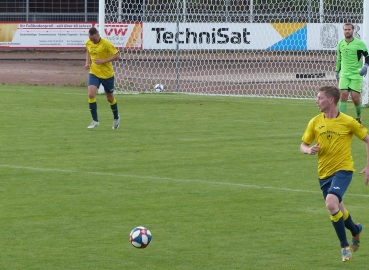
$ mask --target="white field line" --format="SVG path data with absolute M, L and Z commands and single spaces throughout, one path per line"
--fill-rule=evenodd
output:
M 268 105 L 282 104 L 283 100 L 282 98 L 271 98 L 259 97 L 229 96 L 216 96 L 226 99 L 214 99 L 206 98 L 206 95 L 201 96 L 197 95 L 193 95 L 185 93 L 172 93 L 169 95 L 160 95 L 161 99 L 177 100 L 194 101 L 212 102 L 221 103 L 232 103 L 259 104 L 263 102 L 263 99 L 268 99 Z M 85 92 L 68 92 L 33 90 L 26 89 L 26 87 L 20 86 L 23 89 L 16 89 L 18 90 L 10 89 L 2 89 L 1 92 L 10 92 L 13 94 L 18 92 L 23 93 L 28 93 L 58 95 L 66 95 L 87 96 L 87 86 Z M 306 107 L 315 106 L 315 102 L 311 99 L 306 99 L 310 102 L 300 102 L 304 99 L 285 99 L 290 103 L 287 105 L 291 106 Z M 148 98 L 153 99 L 158 98 L 159 95 L 155 95 L 155 93 L 151 94 L 139 95 L 130 95 L 134 98 Z M 210 94 L 208 97 L 212 97 Z
M 118 177 L 128 178 L 145 179 L 149 179 L 163 181 L 184 182 L 199 183 L 211 185 L 221 185 L 235 187 L 240 187 L 254 189 L 267 189 L 280 191 L 293 192 L 306 193 L 321 194 L 321 191 L 314 191 L 297 189 L 276 187 L 268 186 L 252 185 L 235 183 L 223 182 L 218 182 L 201 180 L 191 179 L 182 179 L 163 177 L 148 176 L 144 176 L 124 174 L 120 174 L 99 172 L 85 171 L 71 170 L 52 168 L 43 168 L 23 166 L 0 164 L 0 167 L 15 169 L 29 170 L 45 172 L 71 173 L 85 174 L 105 176 Z M 369 198 L 369 194 L 354 194 L 346 193 L 345 196 L 362 197 Z

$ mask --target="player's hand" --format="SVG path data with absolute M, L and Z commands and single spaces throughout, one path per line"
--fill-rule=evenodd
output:
M 84 68 L 87 70 L 90 69 L 90 64 L 85 64 Z
M 99 64 L 103 64 L 104 62 L 102 59 L 98 58 L 94 60 L 94 63 Z
M 360 71 L 360 75 L 365 77 L 367 73 L 368 68 L 368 64 L 365 64 Z
M 318 142 L 317 144 L 316 144 L 309 148 L 309 153 L 307 154 L 313 155 L 317 154 L 320 148 L 320 146 Z
M 339 80 L 340 78 L 340 72 L 338 71 L 336 71 L 336 79 Z
M 369 168 L 367 167 L 363 169 L 360 173 L 360 174 L 364 174 L 365 172 L 365 179 L 364 181 L 365 185 L 368 185 L 369 181 Z

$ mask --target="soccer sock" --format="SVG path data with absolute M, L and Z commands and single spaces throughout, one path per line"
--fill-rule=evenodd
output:
M 338 211 L 338 212 L 330 216 L 332 223 L 340 242 L 341 248 L 349 246 L 346 236 L 345 225 L 343 217 L 343 214 L 341 210 Z
M 361 112 L 362 108 L 360 104 L 359 106 L 355 106 L 357 117 L 358 118 L 362 117 L 361 116 Z
M 351 216 L 347 210 L 346 208 L 345 211 L 343 215 L 344 222 L 345 226 L 348 230 L 350 230 L 352 235 L 355 236 L 359 233 L 359 230 L 355 223 L 352 220 Z
M 88 102 L 89 102 L 89 106 L 91 114 L 91 115 L 94 121 L 98 122 L 97 109 L 97 105 L 96 98 L 90 99 L 89 97 Z
M 118 119 L 119 118 L 118 113 L 118 108 L 116 99 L 114 97 L 114 99 L 110 104 L 110 106 L 114 116 L 114 119 Z
M 340 101 L 339 104 L 339 111 L 345 113 L 346 113 L 347 109 L 347 102 L 344 102 Z

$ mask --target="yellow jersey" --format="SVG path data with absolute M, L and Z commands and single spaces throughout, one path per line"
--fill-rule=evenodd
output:
M 325 179 L 331 176 L 336 172 L 340 170 L 355 171 L 353 159 L 351 153 L 351 144 L 353 135 L 362 140 L 366 137 L 368 130 L 353 118 L 341 112 L 340 111 L 336 118 L 325 118 L 324 112 L 310 120 L 302 137 L 303 142 L 309 145 L 314 141 L 320 145 L 320 148 L 318 152 L 318 177 L 321 179 Z
M 104 79 L 110 78 L 114 76 L 114 72 L 113 67 L 111 62 L 106 63 L 98 65 L 93 62 L 96 58 L 105 59 L 109 57 L 118 53 L 119 52 L 115 46 L 108 40 L 102 37 L 99 42 L 95 45 L 89 38 L 86 42 L 86 48 L 90 55 L 91 60 L 90 69 L 89 73 L 93 74 L 99 78 Z

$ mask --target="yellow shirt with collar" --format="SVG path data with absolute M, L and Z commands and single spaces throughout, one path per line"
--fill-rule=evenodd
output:
M 311 119 L 302 137 L 303 142 L 309 145 L 314 141 L 320 145 L 320 148 L 318 152 L 318 178 L 323 179 L 328 178 L 338 171 L 340 170 L 355 171 L 353 159 L 351 153 L 351 145 L 353 134 L 361 140 L 365 138 L 368 132 L 366 128 L 359 123 L 352 117 L 340 112 L 336 118 L 325 118 L 324 112 Z
M 90 55 L 91 61 L 89 74 L 93 74 L 99 78 L 104 79 L 110 78 L 114 76 L 114 72 L 113 67 L 111 62 L 104 63 L 98 65 L 93 61 L 98 58 L 101 59 L 105 59 L 109 57 L 118 53 L 119 52 L 115 46 L 108 40 L 104 38 L 100 38 L 100 41 L 95 45 L 89 38 L 86 42 L 86 48 Z

